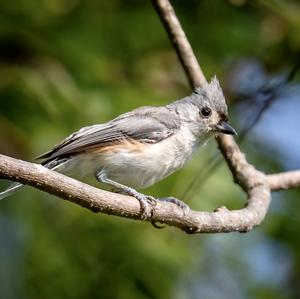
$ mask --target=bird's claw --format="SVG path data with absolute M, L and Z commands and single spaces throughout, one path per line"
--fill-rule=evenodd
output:
M 157 202 L 157 201 L 154 197 L 147 195 L 141 195 L 143 196 L 138 196 L 137 199 L 139 200 L 141 207 L 141 220 L 144 220 L 151 219 L 153 215 L 154 207 L 156 206 Z
M 172 203 L 176 205 L 182 209 L 185 216 L 188 212 L 189 212 L 190 208 L 186 203 L 174 197 L 166 197 L 162 198 L 158 198 L 158 200 Z
M 141 220 L 147 220 L 152 218 L 153 216 L 154 209 L 156 205 L 158 200 L 161 201 L 168 202 L 172 203 L 176 205 L 180 208 L 182 209 L 184 215 L 185 215 L 189 212 L 190 208 L 187 204 L 180 200 L 174 197 L 169 197 L 159 198 L 157 199 L 149 195 L 139 194 L 135 194 L 135 196 L 138 200 L 140 202 L 141 210 Z

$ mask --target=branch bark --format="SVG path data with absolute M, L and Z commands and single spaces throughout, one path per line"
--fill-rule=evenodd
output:
M 288 189 L 300 187 L 300 170 L 294 170 L 296 171 L 291 171 L 274 174 L 268 175 L 267 180 L 268 178 L 269 187 L 270 187 L 272 191 L 286 190 Z
M 230 168 L 236 183 L 240 185 L 247 194 L 247 199 L 245 207 L 239 210 L 230 211 L 224 207 L 220 208 L 213 212 L 201 212 L 191 210 L 185 214 L 174 204 L 159 201 L 154 209 L 151 221 L 164 223 L 181 229 L 189 233 L 202 232 L 210 233 L 235 231 L 244 232 L 261 223 L 267 212 L 270 201 L 270 191 L 291 188 L 300 186 L 300 171 L 289 172 L 271 175 L 266 175 L 256 169 L 246 161 L 245 157 L 231 136 L 219 136 L 217 140 L 221 151 Z M 31 186 L 87 208 L 94 212 L 99 212 L 134 219 L 140 219 L 140 204 L 135 198 L 128 196 L 113 193 L 98 189 L 48 169 L 40 165 L 23 161 L 0 155 L 0 178 L 7 179 Z M 186 72 L 192 87 L 201 86 L 206 80 L 196 59 L 191 47 L 182 29 L 173 9 L 168 0 L 152 0 L 153 3 L 161 18 Z
M 157 12 L 176 51 L 179 59 L 187 75 L 187 77 L 192 88 L 198 87 L 204 85 L 207 81 L 195 56 L 192 48 L 188 41 L 186 36 L 177 17 L 173 8 L 169 1 L 160 1 L 152 0 L 153 5 Z
M 41 165 L 18 160 L 4 155 L 0 155 L 0 178 L 16 181 L 36 188 L 57 196 L 68 201 L 75 203 L 92 211 L 134 219 L 140 219 L 140 203 L 134 198 L 129 196 L 113 193 L 96 188 L 46 168 Z M 239 231 L 243 232 L 251 229 L 259 220 L 264 215 L 260 215 L 264 209 L 261 209 L 260 205 L 250 203 L 243 210 L 230 211 L 223 207 L 213 212 L 200 212 L 191 210 L 184 215 L 181 208 L 171 203 L 163 202 L 158 202 L 153 212 L 153 217 L 151 221 L 164 223 L 178 228 L 189 233 L 209 233 Z M 261 204 L 265 203 L 265 198 L 269 196 L 262 184 L 260 188 L 250 191 L 257 192 L 262 199 Z

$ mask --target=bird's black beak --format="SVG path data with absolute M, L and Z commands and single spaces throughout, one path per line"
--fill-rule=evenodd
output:
M 216 126 L 215 128 L 216 132 L 217 132 L 230 135 L 237 135 L 237 133 L 235 129 L 225 121 L 220 121 Z

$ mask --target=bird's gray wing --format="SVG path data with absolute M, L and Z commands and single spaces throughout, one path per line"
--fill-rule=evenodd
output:
M 57 158 L 61 158 L 88 150 L 94 148 L 100 148 L 109 145 L 118 143 L 125 139 L 132 139 L 147 143 L 156 143 L 174 134 L 179 129 L 179 118 L 175 112 L 165 107 L 143 107 L 126 113 L 107 123 L 86 127 L 72 134 L 48 152 L 37 158 L 46 159 L 43 163 L 48 162 Z

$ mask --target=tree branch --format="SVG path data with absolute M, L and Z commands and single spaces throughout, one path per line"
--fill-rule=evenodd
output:
M 153 5 L 157 12 L 162 22 L 177 53 L 179 59 L 187 75 L 189 81 L 192 88 L 198 87 L 204 85 L 207 81 L 195 56 L 192 48 L 186 37 L 185 33 L 182 28 L 179 21 L 176 16 L 175 12 L 169 1 L 160 1 L 152 0 Z
M 272 191 L 276 191 L 283 190 L 300 187 L 300 170 L 294 170 L 296 171 L 291 171 L 280 173 L 268 175 L 267 179 L 270 187 Z
M 300 186 L 300 171 L 278 174 L 267 176 L 249 164 L 231 136 L 219 136 L 217 140 L 220 148 L 230 168 L 236 183 L 240 185 L 247 194 L 246 206 L 239 210 L 230 211 L 224 207 L 218 209 L 214 212 L 200 212 L 191 210 L 184 215 L 182 209 L 171 203 L 158 202 L 153 211 L 153 217 L 151 221 L 164 223 L 181 229 L 189 233 L 202 232 L 210 233 L 235 231 L 244 232 L 261 223 L 265 216 L 270 202 L 270 189 L 276 190 Z M 99 212 L 134 219 L 140 219 L 140 204 L 135 198 L 128 196 L 113 193 L 98 189 L 48 169 L 40 165 L 23 161 L 0 155 L 0 178 L 7 179 L 29 185 L 87 208 L 94 212 Z M 176 16 L 168 0 L 152 0 L 163 22 L 186 72 L 190 82 L 193 87 L 199 86 L 206 82 L 205 78 Z
M 273 175 L 267 177 L 261 172 L 257 170 L 250 164 L 246 160 L 232 136 L 221 135 L 216 139 L 223 155 L 233 175 L 235 182 L 241 186 L 248 195 L 247 204 L 247 208 L 250 215 L 259 205 L 259 221 L 253 219 L 252 227 L 260 223 L 265 217 L 270 201 L 270 191 L 295 187 L 300 185 L 299 173 L 297 172 Z M 171 5 L 169 0 L 151 0 L 160 17 L 181 62 L 188 78 L 193 88 L 203 84 L 206 80 L 190 45 Z
M 11 180 L 26 184 L 82 206 L 92 211 L 134 219 L 140 219 L 140 203 L 134 198 L 129 196 L 108 192 L 91 186 L 46 168 L 41 165 L 23 161 L 2 155 L 0 155 L 0 178 Z M 252 188 L 250 192 L 253 192 L 261 198 L 261 204 L 248 202 L 248 206 L 243 209 L 234 211 L 230 211 L 225 208 L 221 208 L 214 212 L 200 212 L 191 210 L 184 215 L 181 208 L 171 203 L 163 202 L 158 202 L 153 212 L 153 217 L 151 221 L 164 223 L 181 229 L 189 233 L 209 233 L 238 231 L 242 232 L 247 231 L 260 222 L 265 209 L 261 209 L 260 204 L 264 205 L 269 194 L 262 183 L 259 187 Z M 262 181 L 265 178 L 261 177 Z

